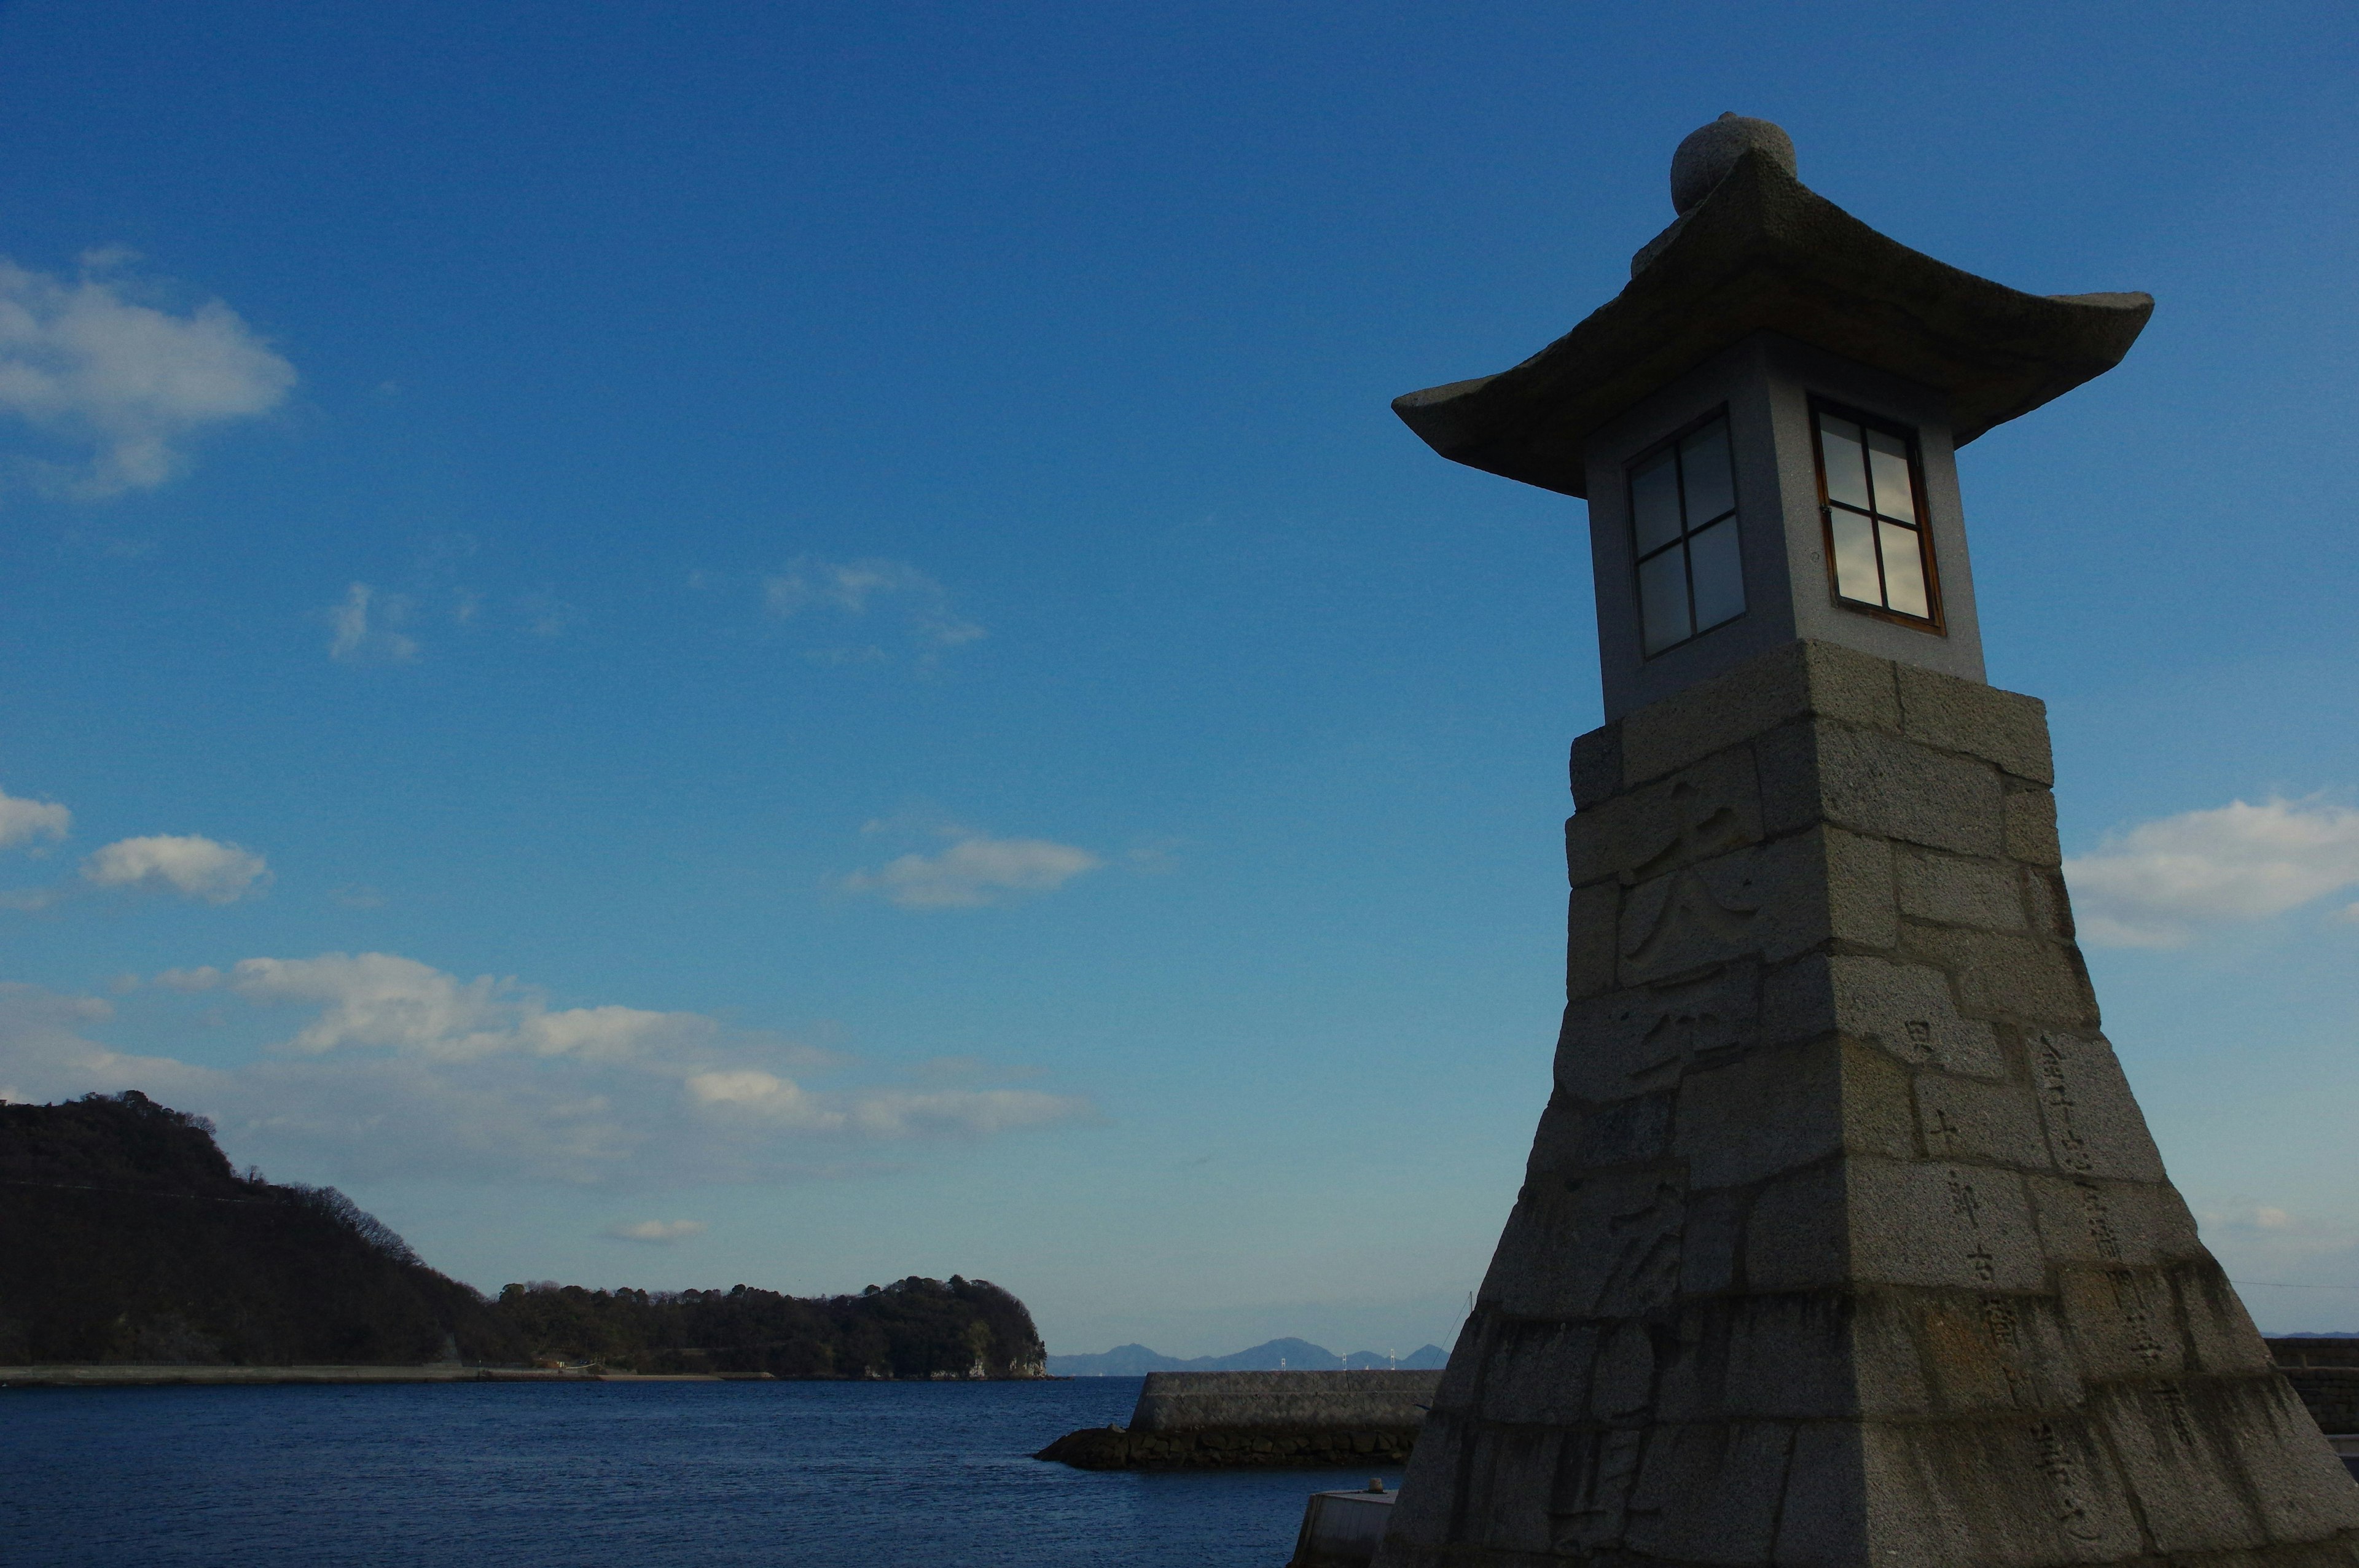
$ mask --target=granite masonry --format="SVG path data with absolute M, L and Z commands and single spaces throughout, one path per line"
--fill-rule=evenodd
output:
M 2098 1022 L 2059 872 L 2047 729 L 2038 700 L 1824 643 L 1798 643 L 1582 738 L 1574 749 L 1569 1012 L 1526 1181 L 1434 1405 L 1394 1516 L 1386 1564 L 1714 1563 L 2036 1564 L 2204 1559 L 2352 1563 L 2359 1494 L 2279 1374 L 2170 1184 Z
M 2046 1568 L 2065 1564 L 2359 1565 L 2359 1491 L 2277 1368 L 2171 1184 L 2100 1022 L 2060 874 L 2048 725 L 2039 701 L 1984 685 L 1952 449 L 2111 367 L 2152 310 L 2144 295 L 2024 296 L 1881 237 L 1798 183 L 1792 145 L 1773 125 L 1725 116 L 1686 143 L 1673 174 L 1680 219 L 1640 253 L 1625 292 L 1523 365 L 1398 399 L 1402 417 L 1444 457 L 1589 500 L 1607 723 L 1572 745 L 1567 1005 L 1549 1095 L 1514 1208 L 1412 1454 L 1377 1567 Z

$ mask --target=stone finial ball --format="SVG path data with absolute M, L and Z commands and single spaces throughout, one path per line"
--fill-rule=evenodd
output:
M 1767 120 L 1723 113 L 1714 121 L 1688 135 L 1676 148 L 1670 170 L 1671 193 L 1676 212 L 1684 216 L 1714 189 L 1745 151 L 1759 150 L 1769 156 L 1789 177 L 1797 172 L 1796 154 L 1791 139 L 1781 127 Z

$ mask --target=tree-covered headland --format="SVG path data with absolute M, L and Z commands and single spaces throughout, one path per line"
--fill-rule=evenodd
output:
M 740 1285 L 727 1291 L 592 1291 L 551 1283 L 509 1284 L 495 1301 L 425 1265 L 399 1237 L 332 1188 L 272 1184 L 255 1171 L 236 1172 L 216 1144 L 211 1123 L 130 1091 L 49 1105 L 0 1104 L 0 1364 L 413 1364 L 456 1359 L 477 1365 L 590 1364 L 610 1370 L 809 1378 L 1018 1378 L 1045 1376 L 1045 1350 L 1022 1303 L 984 1281 L 910 1279 L 851 1296 L 803 1299 Z

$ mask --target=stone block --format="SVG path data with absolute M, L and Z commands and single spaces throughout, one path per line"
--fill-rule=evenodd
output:
M 2043 1568 L 2059 1563 L 2122 1561 L 2141 1556 L 2141 1531 L 2118 1471 L 2086 1422 L 2068 1413 L 1978 1422 L 1866 1423 L 1862 1429 L 1862 1481 L 1870 1536 L 1860 1560 L 1885 1568 L 1952 1568 L 1962 1563 L 1995 1568 Z
M 1777 1422 L 1712 1422 L 1658 1429 L 1648 1443 L 1630 1506 L 1625 1539 L 1629 1551 L 1658 1561 L 1744 1568 L 1767 1562 L 1772 1548 L 1793 1430 Z
M 1576 738 L 1571 745 L 1569 770 L 1571 793 L 1578 811 L 1587 811 L 1607 800 L 1622 788 L 1622 758 L 1619 723 L 1618 719 Z
M 2081 1370 L 2055 1299 L 2035 1294 L 1885 1292 L 1873 1299 L 1914 1318 L 1914 1339 L 1920 1346 L 1927 1412 L 1958 1415 L 2073 1411 L 2084 1401 Z M 1910 1413 L 1887 1404 L 1878 1410 L 1894 1415 Z
M 2061 859 L 2053 795 L 2044 788 L 2009 789 L 2003 802 L 2005 853 L 2009 858 L 2030 866 L 2051 868 L 2060 865 Z
M 1807 1424 L 1797 1430 L 1786 1471 L 1787 1482 L 1772 1562 L 1779 1568 L 1856 1568 L 1872 1561 L 1867 1554 L 1868 1524 L 1862 1430 L 1855 1422 Z
M 1757 1049 L 1730 1062 L 1690 1068 L 1680 1084 L 1674 1152 L 1687 1162 L 1690 1184 L 1706 1188 L 1742 1186 L 1849 1151 L 1912 1158 L 1916 1144 L 1907 1075 L 1890 1059 L 1828 1035 L 1807 1043 Z
M 2041 1245 L 2049 1259 L 2058 1263 L 2104 1268 L 2154 1268 L 2209 1257 L 2199 1242 L 2194 1221 L 2174 1189 L 2160 1182 L 2104 1181 L 2052 1175 L 2025 1177 L 2038 1217 Z
M 1505 1326 L 1498 1314 L 1478 1307 L 1462 1325 L 1434 1398 L 1433 1410 L 1470 1412 L 1473 1407 L 1482 1370 L 1487 1360 L 1487 1346 L 1492 1337 Z
M 1643 984 L 1752 957 L 1775 964 L 1831 940 L 1873 946 L 1890 946 L 1898 935 L 1888 845 L 1837 830 L 1821 828 L 1696 864 L 1630 889 L 1622 904 L 1620 979 L 1625 985 Z
M 2243 1304 L 2218 1263 L 2208 1257 L 2170 1266 L 2162 1271 L 2171 1294 L 2174 1320 L 2184 1345 L 2189 1369 L 2212 1375 L 2274 1373 L 2274 1363 Z
M 2077 929 L 2064 880 L 2059 871 L 2038 867 L 2023 867 L 2021 874 L 2029 929 L 2033 935 L 2053 941 L 2067 943 L 2076 942 Z
M 2036 1107 L 2025 1087 L 2017 1083 L 1977 1080 L 1929 1071 L 1919 1075 L 1913 1082 L 1918 1128 L 1925 1158 L 1939 1160 L 1958 1160 L 2036 1170 L 2052 1167 Z
M 1680 1231 L 1684 1211 L 1683 1172 L 1668 1164 L 1651 1168 L 1626 1168 L 1527 1185 L 1512 1211 L 1477 1299 L 1511 1316 L 1564 1321 L 1602 1316 L 1636 1316 L 1656 1310 L 1677 1292 Z
M 1735 1287 L 1739 1248 L 1741 1244 L 1745 1205 L 1738 1194 L 1690 1191 L 1680 1253 L 1680 1292 L 1686 1296 L 1712 1295 L 1730 1291 Z
M 1733 964 L 1692 979 L 1629 987 L 1569 1005 L 1554 1064 L 1557 1090 L 1577 1101 L 1601 1105 L 1674 1085 L 1690 1059 L 1699 1054 L 1740 1049 L 1752 1043 L 1758 1009 L 1758 985 L 1755 965 Z
M 1908 919 L 2000 932 L 2023 932 L 2027 924 L 2021 869 L 2004 860 L 1969 859 L 1919 851 L 1903 851 L 1894 857 L 1898 910 Z
M 1963 1017 L 2011 1022 L 2034 1028 L 2094 1029 L 2099 1022 L 2094 996 L 2075 949 L 2030 937 L 1909 923 L 1903 927 L 1898 956 L 1913 962 L 1936 967 L 1948 974 Z
M 1901 663 L 1896 666 L 1902 733 L 1910 740 L 1942 750 L 1967 753 L 1995 763 L 2007 773 L 2045 786 L 2054 784 L 2053 765 L 2044 702 L 2037 698 Z
M 1574 1102 L 1560 1094 L 1553 1098 L 1527 1166 L 1527 1181 L 1568 1174 L 1591 1167 L 1652 1162 L 1669 1152 L 1676 1098 L 1674 1092 L 1664 1090 L 1603 1104 Z
M 1839 1167 L 1828 1163 L 1774 1181 L 1754 1199 L 1745 1234 L 1745 1286 L 1755 1292 L 1803 1292 L 1839 1288 L 1846 1281 L 1850 1251 L 1844 1174 Z
M 2178 1376 L 2189 1370 L 2184 1342 L 2172 1332 L 2169 1281 L 2158 1269 L 2078 1263 L 2058 1267 L 2055 1277 L 2060 1317 L 2076 1361 L 2091 1384 Z
M 1476 1424 L 1470 1436 L 1456 1537 L 1505 1552 L 1547 1553 L 1555 1536 L 1550 1509 L 1563 1434 L 1557 1429 Z
M 1896 731 L 1901 718 L 1891 663 L 1828 643 L 1805 641 L 1772 650 L 1721 676 L 1625 716 L 1622 721 L 1623 776 L 1627 784 L 1638 784 L 1672 773 L 1732 744 L 1742 742 L 1794 718 L 1818 716 Z
M 1543 1111 L 1527 1162 L 1525 1184 L 1558 1174 L 1580 1165 L 1587 1106 L 1565 1094 L 1560 1088 L 1554 1092 Z
M 1932 1410 L 1934 1393 L 1928 1380 L 1928 1346 L 1923 1343 L 1923 1325 L 1915 1307 L 1931 1293 L 1868 1288 L 1847 1295 L 1848 1320 L 1844 1349 L 1856 1413 L 1872 1420 L 1919 1417 Z
M 2240 1487 L 2246 1447 L 2266 1447 L 2266 1435 L 2244 1429 L 2243 1411 L 2211 1400 L 2205 1415 L 2228 1418 L 2223 1428 L 2199 1425 L 2187 1389 L 2176 1381 L 2102 1387 L 2093 1391 L 2088 1407 L 2089 1422 L 2104 1438 L 2137 1502 L 2156 1550 L 2165 1554 L 2240 1551 L 2267 1545 L 2270 1531 Z
M 2047 1144 L 2056 1165 L 2067 1173 L 2096 1178 L 2136 1182 L 2163 1182 L 2164 1165 L 2114 1054 L 2104 1035 L 2049 1031 L 2032 1036 L 2027 1043 Z
M 1437 1404 L 1419 1431 L 1378 1561 L 1403 1563 L 1430 1560 L 1414 1555 L 1419 1549 L 1435 1549 L 1451 1538 L 1458 1510 L 1457 1479 L 1470 1427 L 1467 1416 Z
M 1603 1424 L 1623 1424 L 1649 1411 L 1654 1400 L 1656 1364 L 1651 1333 L 1647 1322 L 1626 1319 L 1602 1332 L 1602 1341 L 1592 1384 L 1591 1414 Z
M 1617 884 L 1610 882 L 1573 891 L 1568 899 L 1567 991 L 1569 1000 L 1578 1000 L 1610 989 L 1616 984 L 1617 964 L 1616 946 L 1622 892 Z
M 1745 1297 L 1724 1296 L 1701 1301 L 1689 1294 L 1680 1301 L 1671 1320 L 1654 1324 L 1658 1337 L 1658 1366 L 1654 1420 L 1658 1422 L 1719 1420 L 1726 1414 L 1723 1391 L 1729 1320 L 1743 1305 Z
M 1896 946 L 1899 930 L 1892 870 L 1892 848 L 1883 840 L 1824 827 L 1788 841 L 1804 854 L 1815 849 L 1823 855 L 1827 905 L 1823 919 L 1824 938 L 1858 947 L 1888 950 Z M 1771 962 L 1816 944 L 1820 927 L 1802 924 L 1785 943 L 1764 953 Z M 1804 875 L 1819 869 L 1805 862 Z
M 1904 1063 L 1934 1066 L 1945 1072 L 1987 1077 L 2000 1077 L 2006 1067 L 1993 1024 L 1959 1016 L 1946 975 L 1936 968 L 1861 955 L 1812 955 L 1765 973 L 1762 987 L 1762 1038 L 1767 1042 L 1780 1042 L 1837 1030 L 1854 1038 L 1876 1044 Z
M 1576 887 L 1607 877 L 1619 877 L 1625 884 L 1648 880 L 1762 839 L 1759 797 L 1751 753 L 1741 748 L 1720 752 L 1669 777 L 1618 795 L 1567 820 L 1567 874 Z
M 2190 1379 L 2184 1386 L 2190 1424 L 2208 1433 L 2214 1451 L 2231 1449 L 2267 1538 L 2278 1541 L 2312 1541 L 2359 1528 L 2359 1490 L 2349 1484 L 2348 1472 L 2335 1476 L 2342 1464 L 2283 1378 L 2272 1373 L 2239 1379 Z M 2345 1552 L 2359 1556 L 2347 1543 Z
M 1566 1433 L 1549 1500 L 1554 1525 L 1552 1548 L 1559 1556 L 1581 1557 L 1620 1547 L 1625 1535 L 1646 1438 L 1645 1431 L 1636 1427 L 1602 1428 L 1592 1426 Z
M 1516 1424 L 1574 1425 L 1587 1419 L 1599 1335 L 1593 1325 L 1509 1320 L 1499 1323 L 1486 1346 L 1485 1368 L 1475 1409 L 1483 1422 Z
M 1905 1162 L 1854 1157 L 1844 1161 L 1850 1248 L 1848 1281 L 1860 1284 L 1894 1284 L 1998 1292 L 2038 1290 L 2046 1284 L 2046 1261 L 2021 1176 L 2010 1171 L 1962 1162 Z
M 1807 1421 L 1848 1418 L 1859 1413 L 1857 1390 L 1851 1366 L 1850 1312 L 1843 1297 L 1829 1292 L 1749 1294 L 1730 1303 L 1720 1412 L 1734 1418 Z
M 1828 822 L 1853 830 L 1964 855 L 1997 858 L 2005 849 L 2004 789 L 1996 767 L 1983 762 L 1934 752 L 1881 732 L 1849 730 L 1820 721 L 1810 729 L 1815 777 L 1801 784 L 1773 778 L 1767 760 L 1762 762 L 1765 816 L 1782 821 L 1785 814 L 1769 806 L 1782 789 L 1815 788 L 1818 812 Z

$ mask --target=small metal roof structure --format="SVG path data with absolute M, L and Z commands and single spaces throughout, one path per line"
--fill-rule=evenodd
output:
M 1808 189 L 1767 150 L 1744 150 L 1715 186 L 1635 258 L 1630 285 L 1565 335 L 1510 371 L 1402 395 L 1391 406 L 1410 428 L 1444 458 L 1564 494 L 1587 496 L 1582 445 L 1591 432 L 1711 356 L 1757 331 L 1776 331 L 1948 394 L 1955 444 L 1962 445 L 2114 367 L 2151 317 L 2153 298 L 2140 292 L 2037 297 L 1954 268 L 1889 239 Z

